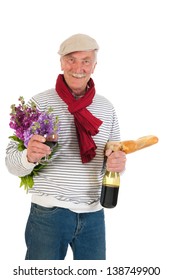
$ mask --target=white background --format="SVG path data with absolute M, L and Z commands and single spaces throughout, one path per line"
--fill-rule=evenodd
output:
M 27 100 L 33 95 L 55 86 L 56 76 L 60 73 L 58 47 L 63 40 L 76 33 L 85 33 L 93 37 L 98 41 L 100 48 L 97 67 L 93 76 L 97 92 L 109 98 L 115 106 L 119 119 L 122 140 L 135 139 L 142 136 L 152 134 L 158 136 L 159 140 L 158 144 L 127 156 L 127 165 L 125 174 L 121 177 L 121 186 L 117 208 L 105 211 L 106 217 L 107 241 L 107 265 L 134 266 L 161 266 L 162 275 L 157 279 L 171 279 L 172 238 L 173 234 L 172 225 L 173 204 L 172 161 L 172 124 L 173 118 L 171 97 L 173 90 L 173 15 L 172 1 L 136 0 L 123 1 L 109 0 L 105 1 L 55 0 L 17 0 L 13 1 L 5 0 L 0 3 L 0 81 L 1 103 L 0 107 L 1 133 L 0 157 L 1 163 L 1 239 L 0 254 L 7 272 L 9 266 L 18 265 L 22 262 L 26 251 L 24 237 L 24 232 L 30 206 L 30 195 L 26 195 L 23 189 L 19 189 L 19 179 L 8 173 L 4 163 L 5 151 L 8 142 L 8 138 L 13 132 L 9 127 L 10 104 L 18 102 L 18 98 L 21 94 Z M 66 259 L 71 263 L 72 257 L 70 250 Z

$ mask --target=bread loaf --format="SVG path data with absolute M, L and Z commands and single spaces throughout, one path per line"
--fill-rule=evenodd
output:
M 126 153 L 127 154 L 134 152 L 157 143 L 159 138 L 153 135 L 147 135 L 149 136 L 144 136 L 135 140 L 131 140 L 123 141 L 119 142 L 109 141 L 106 146 L 106 149 L 112 149 L 112 151 L 116 151 L 120 150 Z

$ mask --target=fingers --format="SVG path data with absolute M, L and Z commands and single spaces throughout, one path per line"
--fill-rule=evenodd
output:
M 111 155 L 113 151 L 112 150 L 111 148 L 107 149 L 105 152 L 105 156 L 107 156 L 107 157 Z
M 28 144 L 28 146 L 30 142 L 30 144 L 35 141 L 36 141 L 44 143 L 46 141 L 45 137 L 44 137 L 40 135 L 33 135 L 30 140 Z
M 108 171 L 115 172 L 121 172 L 125 169 L 126 159 L 126 155 L 125 153 L 121 151 L 113 152 L 110 154 L 110 153 L 110 151 L 108 151 L 109 156 L 107 158 L 106 167 Z
M 38 135 L 33 135 L 29 142 L 28 141 L 27 153 L 27 157 L 28 161 L 33 163 L 37 162 L 43 157 L 50 154 L 51 152 L 51 148 L 43 143 L 47 140 L 42 136 Z

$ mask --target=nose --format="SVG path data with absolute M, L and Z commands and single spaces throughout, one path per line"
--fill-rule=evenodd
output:
M 83 66 L 82 61 L 78 60 L 76 60 L 73 66 L 73 70 L 77 73 L 81 73 L 81 72 L 83 68 Z

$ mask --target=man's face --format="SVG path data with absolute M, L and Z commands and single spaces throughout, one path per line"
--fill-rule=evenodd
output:
M 95 51 L 80 51 L 78 52 L 74 52 L 64 56 L 61 59 L 61 69 L 64 73 L 64 77 L 66 82 L 68 86 L 76 96 L 79 96 L 84 94 L 86 89 L 86 87 L 91 75 L 94 71 L 96 64 L 96 58 Z

